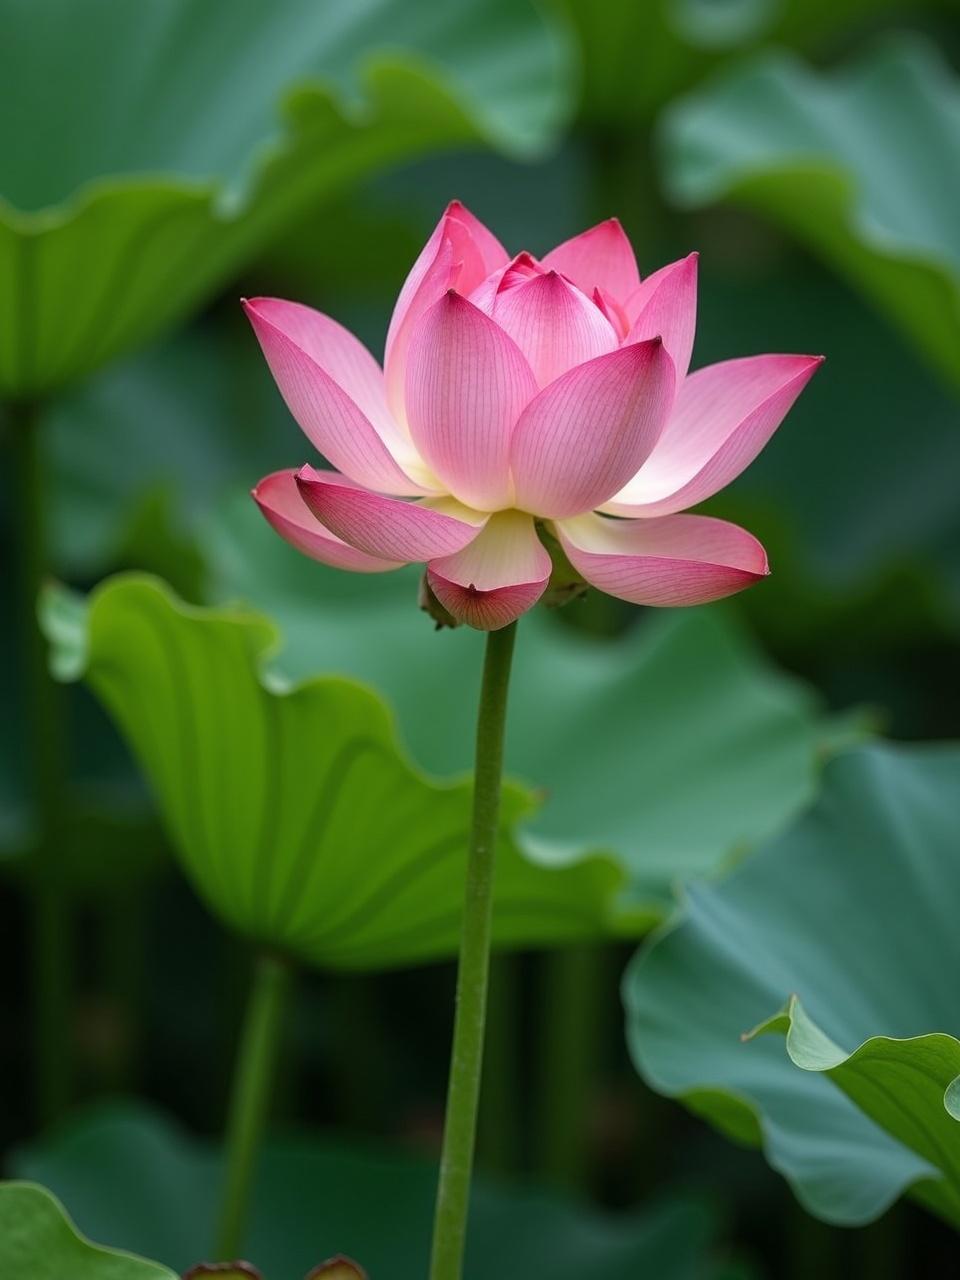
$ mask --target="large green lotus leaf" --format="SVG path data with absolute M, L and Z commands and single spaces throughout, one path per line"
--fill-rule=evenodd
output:
M 57 1199 L 41 1186 L 23 1182 L 0 1183 L 0 1273 L 4 1280 L 175 1280 L 174 1274 L 165 1267 L 125 1253 L 95 1245 L 79 1234 Z
M 45 613 L 57 674 L 66 679 L 83 676 L 119 724 L 150 779 L 167 827 L 189 875 L 208 904 L 237 931 L 322 966 L 355 968 L 403 964 L 454 953 L 459 939 L 464 858 L 471 803 L 470 781 L 435 782 L 414 770 L 397 746 L 390 714 L 374 691 L 342 678 L 316 678 L 291 687 L 261 674 L 264 654 L 276 640 L 265 618 L 234 611 L 200 610 L 182 604 L 154 578 L 120 575 L 97 588 L 85 605 L 58 592 L 49 596 Z M 509 832 L 536 804 L 531 792 L 509 785 L 504 795 L 496 906 L 496 939 L 502 945 L 539 945 L 598 935 L 610 926 L 623 873 L 609 859 L 567 860 L 568 866 L 546 867 L 520 854 Z
M 570 89 L 569 55 L 562 29 L 524 1 L 469 0 L 447 10 L 424 0 L 331 1 L 291 0 L 281 6 L 246 0 L 220 6 L 200 0 L 88 0 L 80 6 L 69 0 L 2 0 L 0 153 L 5 157 L 0 209 L 0 394 L 43 394 L 150 337 L 194 307 L 282 228 L 328 196 L 373 170 L 434 148 L 485 141 L 517 155 L 531 155 L 548 143 L 565 117 Z
M 375 1145 L 350 1145 L 332 1138 L 293 1137 L 268 1143 L 262 1155 L 245 1255 L 271 1280 L 296 1280 L 323 1258 L 341 1250 L 361 1262 L 374 1280 L 421 1280 L 426 1273 L 436 1173 L 431 1161 Z M 18 1175 L 44 1179 L 63 1199 L 86 1230 L 158 1256 L 179 1270 L 208 1256 L 221 1178 L 220 1159 L 212 1147 L 191 1138 L 155 1113 L 130 1105 L 105 1107 L 89 1113 L 14 1159 Z M 710 1214 L 694 1201 L 667 1200 L 638 1214 L 611 1216 L 530 1189 L 479 1183 L 475 1193 L 466 1267 L 467 1280 L 527 1280 L 530 1275 L 569 1280 L 595 1275 L 607 1280 L 630 1280 L 647 1275 L 670 1280 L 705 1280 L 720 1273 L 707 1259 L 714 1229 Z
M 839 32 L 846 32 L 866 22 L 875 23 L 884 10 L 945 8 L 949 0 L 654 0 L 639 4 L 632 0 L 571 0 L 570 8 L 584 52 L 584 112 L 613 128 L 636 127 L 638 118 L 645 120 L 675 94 L 689 89 L 712 70 L 739 55 L 773 44 L 814 50 L 835 41 Z
M 649 613 L 641 627 L 614 641 L 578 634 L 541 609 L 520 622 L 507 735 L 509 770 L 547 791 L 546 804 L 524 827 L 526 847 L 551 858 L 576 850 L 611 851 L 629 867 L 634 902 L 657 918 L 672 900 L 673 883 L 692 874 L 709 873 L 786 823 L 813 794 L 824 727 L 808 689 L 768 667 L 722 608 Z M 377 686 L 396 709 L 405 741 L 418 761 L 433 771 L 469 766 L 474 711 L 464 678 L 480 664 L 483 636 L 466 628 L 437 634 L 416 606 L 416 570 L 367 577 L 336 572 L 306 560 L 275 536 L 246 498 L 209 529 L 204 553 L 218 580 L 211 588 L 221 599 L 246 598 L 278 620 L 285 646 L 271 665 L 292 678 L 317 669 L 349 674 Z
M 875 746 L 843 754 L 827 766 L 823 797 L 797 824 L 722 884 L 694 886 L 676 922 L 633 962 L 624 983 L 630 1045 L 637 1067 L 654 1088 L 679 1098 L 735 1138 L 764 1145 L 769 1162 L 787 1177 L 809 1211 L 831 1222 L 859 1225 L 877 1216 L 900 1195 L 908 1191 L 960 1226 L 960 1133 L 956 1083 L 960 1070 L 960 1013 L 956 999 L 960 878 L 957 867 L 957 833 L 960 820 L 960 749 L 953 746 L 911 747 Z M 766 1029 L 787 1031 L 787 1051 L 777 1035 L 741 1044 L 741 1035 L 767 1017 Z M 787 1012 L 769 1016 L 793 993 Z
M 782 224 L 861 288 L 956 382 L 960 382 L 960 93 L 956 76 L 933 49 L 917 41 L 889 42 L 844 70 L 818 74 L 786 54 L 764 57 L 671 107 L 664 120 L 664 173 L 670 194 L 683 205 L 694 206 L 728 198 L 758 210 Z

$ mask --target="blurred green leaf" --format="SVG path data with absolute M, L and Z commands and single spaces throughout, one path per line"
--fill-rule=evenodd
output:
M 948 0 L 653 0 L 567 0 L 581 44 L 585 66 L 584 110 L 590 118 L 618 129 L 635 127 L 638 117 L 646 120 L 672 96 L 687 89 L 735 55 L 750 52 L 770 43 L 812 51 L 891 11 L 948 9 Z
M 246 1252 L 269 1280 L 299 1277 L 328 1254 L 339 1249 L 361 1262 L 374 1280 L 421 1280 L 427 1269 L 436 1169 L 430 1160 L 376 1146 L 294 1137 L 268 1143 L 262 1156 Z M 220 1161 L 215 1152 L 144 1108 L 116 1107 L 98 1109 L 16 1157 L 17 1172 L 44 1179 L 64 1198 L 84 1228 L 151 1252 L 182 1269 L 208 1252 L 220 1180 Z M 520 1186 L 501 1188 L 481 1182 L 475 1190 L 466 1268 L 466 1280 L 524 1280 L 533 1275 L 558 1280 L 576 1280 L 595 1275 L 607 1280 L 631 1280 L 647 1275 L 670 1280 L 711 1280 L 721 1272 L 708 1258 L 714 1230 L 711 1214 L 693 1200 L 666 1200 L 638 1214 L 611 1216 Z
M 238 932 L 323 966 L 342 968 L 390 967 L 455 953 L 459 938 L 463 869 L 471 801 L 470 782 L 435 782 L 416 772 L 398 750 L 389 712 L 373 691 L 340 678 L 313 679 L 293 687 L 261 673 L 262 660 L 276 640 L 271 624 L 255 614 L 189 608 L 152 578 L 120 576 L 95 590 L 83 615 L 62 606 L 44 609 L 58 673 L 75 678 L 81 673 L 117 721 L 145 769 L 184 867 L 208 905 Z M 537 945 L 598 936 L 610 929 L 623 874 L 609 859 L 554 859 L 551 868 L 520 855 L 510 832 L 536 804 L 531 792 L 510 785 L 505 789 L 497 880 L 495 940 L 500 946 Z
M 845 1225 L 870 1222 L 906 1191 L 960 1225 L 960 1176 L 955 1078 L 960 1071 L 960 1045 L 950 1032 L 960 1029 L 956 982 L 960 879 L 956 864 L 956 835 L 960 810 L 960 748 L 875 746 L 839 757 L 827 767 L 823 797 L 801 821 L 720 886 L 694 885 L 676 922 L 633 962 L 624 984 L 631 1049 L 639 1070 L 655 1089 L 681 1099 L 739 1142 L 763 1143 L 769 1162 L 789 1179 L 802 1203 L 816 1216 Z M 793 992 L 804 1003 L 774 1021 L 777 1029 L 789 1029 L 788 1056 L 775 1036 L 742 1045 L 740 1037 Z
M 846 69 L 820 74 L 785 54 L 767 56 L 670 107 L 663 121 L 664 174 L 670 196 L 689 208 L 726 199 L 754 208 L 784 226 L 863 290 L 956 384 L 960 381 L 960 92 L 956 76 L 931 46 L 913 40 L 888 41 Z
M 193 0 L 149 0 L 134 7 L 117 0 L 52 0 L 42 5 L 2 0 L 0 15 L 6 35 L 0 50 L 5 107 L 0 124 L 0 150 L 7 159 L 0 202 L 0 334 L 0 394 L 42 395 L 149 338 L 194 308 L 282 228 L 358 178 L 412 155 L 447 146 L 484 142 L 521 157 L 537 153 L 553 139 L 569 108 L 570 58 L 563 28 L 526 2 L 469 0 L 448 11 L 422 0 L 379 0 L 363 6 L 296 0 L 279 7 L 243 0 L 224 7 Z
M 0 1182 L 0 1273 L 4 1280 L 175 1280 L 174 1274 L 165 1267 L 134 1256 L 92 1244 L 78 1233 L 57 1199 L 42 1187 L 28 1183 Z
M 786 823 L 813 795 L 824 728 L 810 690 L 769 667 L 721 608 L 648 612 L 644 624 L 616 641 L 578 635 L 539 609 L 521 621 L 507 734 L 508 769 L 546 790 L 547 803 L 524 827 L 524 847 L 551 860 L 586 850 L 614 853 L 629 869 L 633 901 L 655 920 L 672 902 L 674 884 L 692 874 L 710 874 Z M 316 669 L 352 675 L 377 687 L 396 709 L 402 733 L 416 760 L 432 770 L 470 767 L 473 728 L 472 698 L 464 695 L 464 673 L 480 669 L 482 636 L 467 629 L 436 634 L 416 606 L 417 572 L 405 570 L 376 578 L 340 573 L 306 560 L 275 536 L 247 498 L 209 528 L 204 547 L 217 599 L 247 599 L 277 619 L 285 644 L 270 666 L 294 679 Z

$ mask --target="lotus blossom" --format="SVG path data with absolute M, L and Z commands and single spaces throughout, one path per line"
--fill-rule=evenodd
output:
M 752 535 L 730 522 L 684 512 L 724 487 L 755 459 L 823 358 L 773 354 L 732 359 L 688 373 L 695 331 L 697 254 L 692 254 L 641 279 L 631 245 L 617 219 L 605 221 L 555 248 L 540 260 L 525 251 L 512 258 L 490 231 L 459 202 L 451 203 L 400 291 L 388 331 L 383 370 L 357 338 L 331 318 L 299 303 L 260 297 L 244 304 L 280 392 L 303 431 L 333 469 L 283 470 L 261 480 L 253 495 L 270 524 L 299 550 L 328 565 L 369 574 L 424 561 L 431 591 L 453 619 L 487 631 L 501 628 L 532 607 L 548 587 L 553 563 L 540 534 L 552 535 L 583 582 L 624 600 L 656 606 L 694 605 L 738 592 L 769 573 L 765 550 Z

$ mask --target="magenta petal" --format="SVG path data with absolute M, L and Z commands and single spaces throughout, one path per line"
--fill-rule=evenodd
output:
M 297 487 L 295 470 L 289 469 L 270 474 L 258 483 L 252 494 L 265 518 L 286 541 L 308 556 L 330 566 L 362 573 L 382 572 L 402 567 L 402 562 L 375 558 L 345 543 L 319 523 L 304 504 Z
M 625 300 L 641 283 L 633 249 L 618 219 L 611 218 L 566 241 L 549 252 L 543 260 L 543 267 L 561 272 L 588 296 L 592 297 L 595 289 L 600 288 L 619 301 Z
M 655 606 L 682 606 L 706 603 L 740 591 L 768 574 L 768 563 L 763 547 L 751 534 L 733 524 L 710 517 L 691 515 L 676 515 L 652 519 L 617 520 L 592 513 L 556 523 L 555 528 L 569 560 L 586 581 L 607 594 L 639 604 Z
M 639 468 L 655 446 L 671 408 L 675 377 L 671 360 L 658 340 L 621 348 L 569 371 L 541 392 L 522 413 L 513 434 L 511 454 L 517 506 L 541 516 L 565 517 L 591 510 L 606 501 Z
M 388 416 L 371 358 L 360 343 L 332 320 L 297 304 L 259 298 L 245 302 L 245 308 L 278 387 L 292 415 L 319 452 L 338 469 L 359 482 L 384 491 L 399 494 L 419 494 L 430 491 L 408 475 L 390 449 L 405 447 L 414 463 L 411 449 Z M 348 382 L 377 422 L 372 419 L 342 383 Z
M 384 365 L 388 401 L 393 412 L 402 420 L 407 354 L 411 338 L 418 321 L 451 287 L 466 295 L 474 290 L 495 270 L 508 264 L 508 254 L 495 236 L 458 201 L 453 201 L 447 208 L 404 283 L 394 309 L 387 334 Z
M 696 324 L 698 254 L 692 253 L 686 258 L 663 267 L 645 279 L 638 289 L 627 301 L 627 311 L 632 323 L 626 338 L 628 343 L 660 336 L 675 365 L 679 382 L 687 373 L 693 347 Z
M 727 361 L 706 367 L 688 376 L 680 387 L 671 417 L 654 451 L 639 472 L 604 508 L 610 512 L 627 516 L 653 516 L 669 514 L 697 504 L 723 488 L 751 463 L 772 435 L 822 361 L 822 357 L 783 355 L 763 355 Z
M 470 510 L 450 498 L 418 502 L 389 497 L 374 493 L 333 472 L 323 472 L 306 465 L 296 474 L 297 485 L 303 501 L 316 518 L 341 539 L 369 555 L 391 560 L 422 561 L 456 552 L 475 538 L 487 517 Z
M 507 289 L 501 288 L 495 297 L 491 314 L 499 326 L 513 339 L 528 361 L 539 386 L 544 387 L 573 367 L 615 349 L 619 342 L 616 332 L 601 310 L 586 296 L 556 272 L 535 275 Z
M 407 372 L 406 403 L 411 437 L 424 458 L 457 499 L 479 510 L 495 510 L 513 502 L 509 470 L 510 437 L 518 416 L 537 390 L 533 375 L 520 350 L 497 324 L 460 295 L 451 291 L 422 318 L 411 344 Z
M 493 515 L 484 529 L 465 549 L 451 556 L 430 561 L 427 572 L 428 582 L 441 604 L 457 620 L 481 630 L 497 630 L 509 624 L 534 605 L 546 589 L 552 569 L 551 558 L 538 538 L 532 517 L 510 509 Z

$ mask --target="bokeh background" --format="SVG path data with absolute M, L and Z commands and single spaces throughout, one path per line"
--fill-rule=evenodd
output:
M 760 459 L 707 509 L 750 527 L 769 548 L 774 576 L 718 610 L 748 678 L 811 702 L 835 739 L 876 731 L 907 741 L 955 736 L 960 534 L 960 19 L 950 0 L 597 0 L 542 6 L 479 0 L 443 9 L 415 0 L 225 5 L 1 0 L 0 389 L 11 415 L 37 414 L 40 452 L 16 465 L 12 427 L 4 442 L 4 593 L 0 941 L 4 977 L 0 1141 L 8 1166 L 54 1185 L 85 1227 L 183 1266 L 211 1195 L 208 1145 L 219 1135 L 250 958 L 200 903 L 173 861 L 146 788 L 110 721 L 82 685 L 62 690 L 61 791 L 38 796 L 22 634 L 32 625 L 17 584 L 38 570 L 83 591 L 117 569 L 149 570 L 195 604 L 243 600 L 275 617 L 287 641 L 279 659 L 294 676 L 330 670 L 378 678 L 416 761 L 439 774 L 465 768 L 471 692 L 455 742 L 429 679 L 436 651 L 447 645 L 471 691 L 476 650 L 416 615 L 415 581 L 390 582 L 387 610 L 376 613 L 377 580 L 343 586 L 272 538 L 245 494 L 262 473 L 308 460 L 309 448 L 284 410 L 237 303 L 241 295 L 280 294 L 332 313 L 380 354 L 392 299 L 447 200 L 459 196 L 514 250 L 541 251 L 612 213 L 626 226 L 644 273 L 697 248 L 702 279 L 694 366 L 755 351 L 825 352 L 828 361 Z M 625 1049 L 617 985 L 633 940 L 498 958 L 480 1161 L 488 1180 L 474 1235 L 511 1240 L 550 1275 L 549 1241 L 603 1276 L 627 1275 L 641 1256 L 662 1276 L 938 1276 L 956 1249 L 948 1229 L 906 1203 L 865 1229 L 841 1230 L 811 1219 L 756 1150 L 738 1147 L 640 1081 Z M 289 1215 L 331 1197 L 330 1222 L 386 1240 L 399 1259 L 373 1275 L 418 1275 L 401 1258 L 429 1195 L 439 1131 L 451 1020 L 452 965 L 443 963 L 370 974 L 303 973 L 282 1070 L 276 1123 L 289 1134 L 326 1133 L 323 1150 L 272 1149 L 257 1240 L 262 1257 L 298 1260 Z M 67 858 L 63 944 L 69 975 L 62 1071 L 39 1114 L 31 1031 L 30 849 L 53 831 Z M 662 618 L 591 594 L 550 622 L 600 639 L 616 662 Z M 615 742 L 621 795 L 636 783 L 630 732 L 595 717 L 564 750 L 587 753 L 607 733 Z M 554 835 L 582 834 L 572 769 Z M 362 649 L 397 650 L 395 666 L 352 654 L 351 627 L 363 627 Z M 29 525 L 23 499 L 34 483 L 46 526 Z M 638 696 L 632 731 L 657 733 Z M 718 863 L 747 853 L 735 840 L 711 854 Z M 535 707 L 523 732 L 536 759 Z M 24 570 L 24 541 L 42 562 Z M 710 738 L 711 716 L 687 731 Z M 682 810 L 684 778 L 670 781 Z

